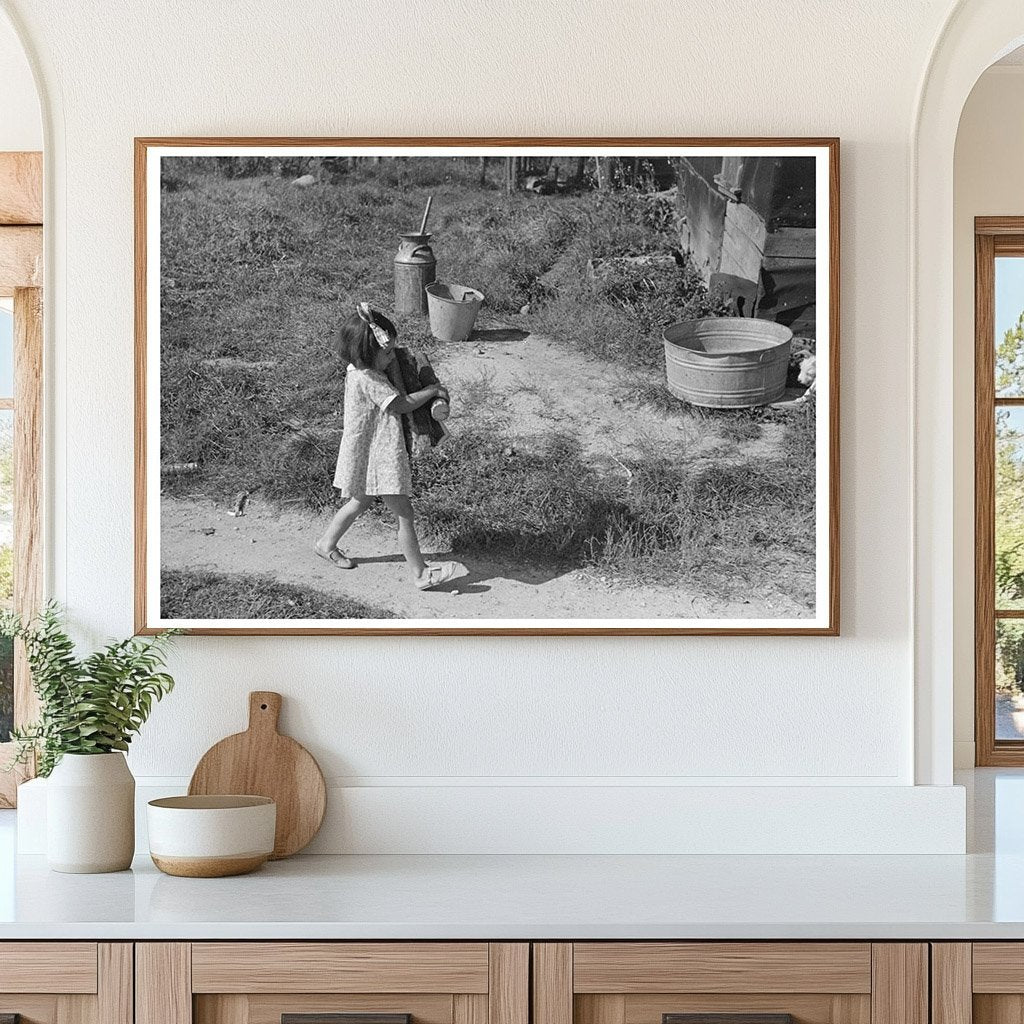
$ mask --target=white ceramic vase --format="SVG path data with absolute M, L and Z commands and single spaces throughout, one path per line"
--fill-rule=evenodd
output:
M 134 852 L 135 832 L 134 814 L 135 781 L 121 752 L 87 755 L 65 754 L 47 780 L 47 859 L 49 867 L 55 871 L 71 873 L 100 873 L 124 870 L 130 867 Z

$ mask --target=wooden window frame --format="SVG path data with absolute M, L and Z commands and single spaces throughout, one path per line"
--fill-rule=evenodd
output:
M 995 632 L 997 619 L 1024 619 L 1024 610 L 997 610 L 995 606 L 995 417 L 997 408 L 1024 407 L 1024 398 L 995 398 L 995 258 L 1002 256 L 1024 256 L 1024 217 L 977 217 L 975 221 L 975 751 L 976 766 L 1024 766 L 1024 741 L 995 739 Z
M 43 313 L 42 275 L 43 259 L 42 196 L 43 169 L 42 153 L 0 153 L 0 298 L 13 298 L 14 324 L 14 401 L 0 401 L 0 407 L 14 409 L 14 607 L 23 617 L 35 614 L 41 606 L 43 589 L 42 517 Z M 32 721 L 39 711 L 22 647 L 15 650 L 14 683 L 14 721 L 16 726 Z M 15 807 L 18 784 L 34 774 L 33 765 L 21 766 L 14 772 L 3 771 L 15 755 L 14 743 L 0 743 L 0 807 Z

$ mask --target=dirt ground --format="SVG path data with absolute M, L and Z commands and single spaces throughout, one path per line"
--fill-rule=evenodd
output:
M 256 494 L 250 499 L 246 515 L 236 518 L 209 499 L 162 497 L 162 563 L 168 569 L 267 574 L 281 582 L 349 596 L 391 610 L 403 618 L 488 619 L 513 618 L 806 618 L 808 608 L 783 598 L 725 602 L 675 587 L 624 585 L 620 580 L 579 569 L 565 571 L 481 555 L 424 550 L 429 558 L 454 558 L 466 564 L 468 575 L 441 589 L 423 593 L 412 587 L 393 529 L 388 522 L 364 516 L 346 537 L 342 546 L 359 564 L 355 570 L 340 570 L 314 554 L 313 545 L 327 518 L 271 508 Z M 434 367 L 452 392 L 453 410 L 448 425 L 453 433 L 469 423 L 478 428 L 489 423 L 518 436 L 539 435 L 556 423 L 577 428 L 585 450 L 595 458 L 622 465 L 631 452 L 646 446 L 677 446 L 690 460 L 771 458 L 784 428 L 766 421 L 760 436 L 745 442 L 741 451 L 713 431 L 695 429 L 693 419 L 667 414 L 623 400 L 621 370 L 562 347 L 550 339 L 505 325 L 481 330 L 462 346 L 447 346 Z M 421 524 L 421 535 L 429 536 L 429 524 Z
M 465 346 L 448 348 L 434 369 L 453 393 L 454 413 L 458 414 L 459 395 L 482 394 L 467 415 L 469 419 L 492 420 L 520 435 L 538 435 L 550 430 L 553 425 L 571 424 L 592 457 L 617 459 L 643 448 L 675 447 L 690 460 L 705 457 L 728 461 L 731 443 L 708 430 L 695 429 L 693 419 L 663 414 L 655 409 L 626 401 L 621 394 L 629 375 L 614 365 L 584 356 L 543 336 L 513 328 L 495 328 L 478 331 Z M 783 430 L 779 423 L 765 423 L 761 437 L 744 445 L 743 452 L 731 457 L 744 460 L 772 457 Z
M 164 498 L 162 512 L 162 565 L 174 569 L 205 569 L 216 572 L 269 574 L 279 581 L 352 597 L 376 606 L 389 608 L 404 618 L 722 618 L 795 617 L 807 612 L 791 602 L 725 603 L 670 587 L 629 587 L 626 593 L 614 577 L 598 576 L 580 569 L 553 575 L 550 569 L 500 559 L 424 550 L 429 560 L 456 558 L 465 563 L 469 574 L 447 586 L 420 593 L 411 583 L 392 528 L 368 518 L 358 521 L 345 539 L 344 548 L 359 564 L 355 570 L 340 570 L 314 554 L 313 545 L 326 520 L 303 513 L 279 513 L 251 499 L 245 517 L 230 517 L 227 508 L 208 501 Z

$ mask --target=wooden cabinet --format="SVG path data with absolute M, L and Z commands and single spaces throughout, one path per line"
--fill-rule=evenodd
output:
M 718 942 L 223 942 L 60 942 L 0 942 L 0 1016 L 19 1014 L 22 1024 L 1022 1024 L 1024 1020 L 1024 943 Z
M 538 943 L 533 946 L 533 1024 L 790 1024 L 859 1024 L 928 1024 L 929 951 L 925 943 L 649 942 L 599 943 Z M 707 1014 L 736 1016 L 706 1019 Z
M 208 943 L 139 943 L 136 948 L 136 1024 L 284 1024 L 348 1024 L 404 1024 L 406 1014 L 411 1024 L 529 1024 L 529 946 L 525 943 L 449 942 L 344 943 L 274 942 L 212 942 Z
M 20 1020 L 20 1024 L 132 1024 L 132 943 L 59 942 L 0 942 L 0 1017 Z
M 1018 1024 L 1024 1020 L 1024 942 L 979 942 L 975 943 L 936 943 L 932 945 L 933 1011 L 934 1024 Z

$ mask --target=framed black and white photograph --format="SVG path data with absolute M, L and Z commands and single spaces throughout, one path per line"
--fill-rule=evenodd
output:
M 136 623 L 139 633 L 177 627 L 200 633 L 499 634 L 837 634 L 838 626 L 838 139 L 137 139 L 136 146 Z

